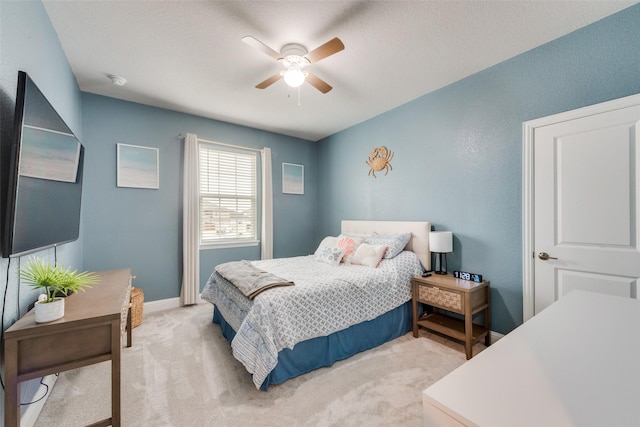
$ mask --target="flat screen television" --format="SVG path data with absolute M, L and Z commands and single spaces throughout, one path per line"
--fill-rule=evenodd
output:
M 3 141 L 3 154 L 8 154 L 2 160 L 4 195 L 2 210 L 2 257 L 19 256 L 78 239 L 79 233 L 83 173 L 84 147 L 58 114 L 28 75 L 20 70 L 18 77 L 13 136 L 7 141 Z

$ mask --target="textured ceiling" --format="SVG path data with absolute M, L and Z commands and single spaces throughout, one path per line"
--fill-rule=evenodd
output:
M 45 6 L 80 87 L 84 91 L 280 133 L 315 141 L 349 127 L 584 26 L 629 6 L 638 1 L 252 1 L 148 1 L 44 0 Z M 263 91 L 253 86 L 283 69 L 277 61 L 240 41 L 244 35 L 251 35 L 278 51 L 287 43 L 299 43 L 311 50 L 338 36 L 346 46 L 344 50 L 310 66 L 309 70 L 334 87 L 325 95 L 306 83 L 300 90 L 290 89 L 281 80 Z M 127 79 L 126 86 L 115 86 L 108 77 L 111 73 Z

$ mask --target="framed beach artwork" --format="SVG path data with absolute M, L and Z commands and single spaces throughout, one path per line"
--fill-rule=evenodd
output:
M 159 150 L 155 148 L 146 147 L 117 143 L 117 187 L 123 187 L 153 189 L 159 189 Z
M 304 166 L 295 164 L 286 163 L 282 163 L 282 192 L 290 194 L 304 194 Z

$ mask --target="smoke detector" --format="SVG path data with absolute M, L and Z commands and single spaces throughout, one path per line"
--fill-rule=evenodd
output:
M 127 80 L 124 78 L 120 76 L 112 75 L 108 75 L 114 85 L 119 86 L 123 86 L 126 84 Z

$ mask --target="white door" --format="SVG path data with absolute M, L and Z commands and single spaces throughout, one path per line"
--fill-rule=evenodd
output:
M 637 290 L 640 276 L 640 239 L 638 223 L 640 210 L 640 148 L 638 144 L 640 128 L 640 96 L 634 96 L 526 123 L 525 128 L 525 209 L 530 210 L 524 215 L 525 243 L 525 320 L 541 311 L 563 295 L 575 289 L 580 289 L 634 298 L 638 298 Z

